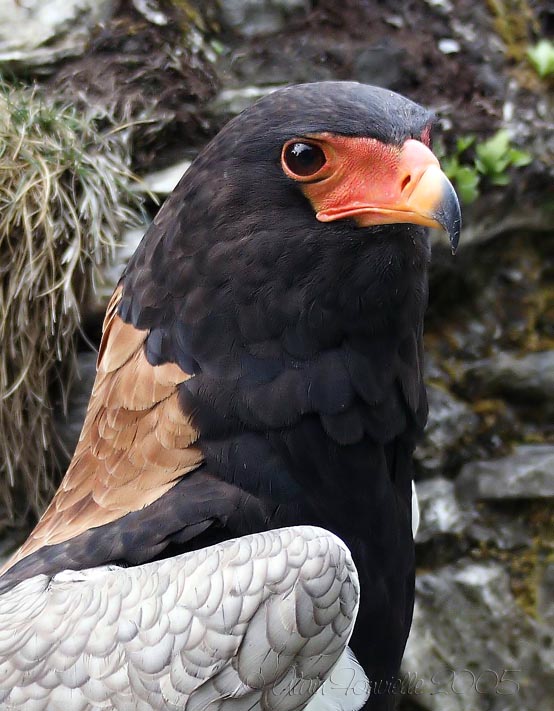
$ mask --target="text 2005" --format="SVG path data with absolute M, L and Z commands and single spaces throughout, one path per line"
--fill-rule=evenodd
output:
M 519 690 L 519 683 L 515 676 L 522 670 L 516 669 L 503 669 L 499 670 L 487 669 L 475 672 L 469 669 L 456 670 L 447 668 L 436 672 L 431 677 L 431 694 L 455 695 L 463 695 L 474 692 L 479 694 L 516 695 Z

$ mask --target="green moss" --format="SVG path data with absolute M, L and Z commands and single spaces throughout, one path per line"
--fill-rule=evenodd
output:
M 194 28 L 204 35 L 207 35 L 219 32 L 220 28 L 217 21 L 218 7 L 217 0 L 166 0 L 168 6 L 172 8 L 182 30 L 186 33 L 192 28 Z
M 493 16 L 494 27 L 497 33 L 504 42 L 508 56 L 520 62 L 525 56 L 531 34 L 539 32 L 539 24 L 530 0 L 487 0 L 487 4 Z
M 507 551 L 498 548 L 492 544 L 481 542 L 478 548 L 473 550 L 472 554 L 474 558 L 481 560 L 497 560 L 503 563 L 510 575 L 510 586 L 516 602 L 525 614 L 536 619 L 539 617 L 538 610 L 538 599 L 539 587 L 547 566 L 554 561 L 554 511 L 549 502 L 535 501 L 531 502 L 517 502 L 517 516 L 528 528 L 532 537 L 532 542 L 531 546 L 516 550 Z

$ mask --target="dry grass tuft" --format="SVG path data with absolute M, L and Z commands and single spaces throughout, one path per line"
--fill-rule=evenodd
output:
M 56 469 L 56 450 L 52 417 L 55 399 L 53 383 L 58 379 L 64 393 L 72 376 L 76 343 L 80 321 L 80 305 L 93 282 L 97 268 L 111 257 L 123 224 L 135 221 L 138 211 L 138 198 L 130 189 L 132 178 L 127 168 L 129 160 L 122 133 L 98 133 L 94 119 L 80 117 L 71 109 L 57 107 L 50 101 L 27 89 L 10 87 L 1 83 L 0 92 L 0 527 L 26 515 L 39 513 L 53 489 L 52 474 Z

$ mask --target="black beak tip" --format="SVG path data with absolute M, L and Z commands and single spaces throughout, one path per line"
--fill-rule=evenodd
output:
M 452 254 L 455 255 L 459 242 L 461 232 L 462 222 L 460 213 L 458 219 L 454 220 L 448 232 L 451 248 Z
M 462 225 L 462 219 L 460 205 L 455 191 L 451 183 L 445 177 L 445 182 L 441 201 L 433 215 L 434 219 L 445 229 L 449 236 L 452 254 L 455 254 L 459 243 Z

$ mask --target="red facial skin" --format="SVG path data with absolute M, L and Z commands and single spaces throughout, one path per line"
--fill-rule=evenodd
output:
M 302 184 L 302 190 L 312 205 L 319 221 L 328 222 L 345 218 L 353 218 L 360 227 L 403 222 L 435 227 L 441 227 L 433 215 L 443 196 L 447 180 L 440 168 L 438 160 L 423 142 L 410 138 L 400 147 L 383 143 L 375 139 L 343 136 L 323 133 L 291 140 L 284 145 L 282 156 L 282 168 L 289 177 Z M 309 176 L 300 176 L 294 173 L 287 164 L 284 151 L 291 143 L 304 142 L 320 147 L 327 160 L 321 168 Z

